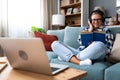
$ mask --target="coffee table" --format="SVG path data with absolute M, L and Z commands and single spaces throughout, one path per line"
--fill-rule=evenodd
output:
M 86 71 L 74 69 L 73 68 L 69 68 L 53 76 L 46 75 L 37 73 L 30 72 L 26 71 L 18 70 L 14 69 L 8 64 L 6 68 L 0 73 L 0 80 L 75 80 L 80 78 L 86 75 L 88 73 Z

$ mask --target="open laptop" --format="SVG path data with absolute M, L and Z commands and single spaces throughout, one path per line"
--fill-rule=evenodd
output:
M 49 75 L 53 75 L 61 71 L 66 69 L 67 68 L 69 67 L 67 65 L 63 65 L 57 64 L 49 63 L 48 56 L 47 58 L 46 51 L 44 45 L 44 44 L 41 38 L 0 38 L 0 46 L 3 48 L 4 52 L 6 55 L 11 66 L 16 69 L 29 71 L 34 72 L 41 73 Z

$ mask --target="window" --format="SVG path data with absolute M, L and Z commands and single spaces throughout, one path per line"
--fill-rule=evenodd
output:
M 32 30 L 31 29 L 31 25 L 32 26 L 44 27 L 42 25 L 42 19 L 43 21 L 42 14 L 42 10 L 43 10 L 41 6 L 40 8 L 40 2 L 43 0 L 8 0 L 8 33 L 9 35 L 7 36 L 12 37 L 24 37 L 28 36 L 28 31 Z
M 0 25 L 1 25 L 3 29 L 2 30 L 3 34 L 6 34 L 3 36 L 16 37 L 27 37 L 28 35 L 28 31 L 32 30 L 31 29 L 31 26 L 34 26 L 43 27 L 43 1 L 45 0 L 0 0 L 0 5 L 1 3 L 0 10 L 1 11 L 0 14 L 1 14 L 0 17 L 1 22 Z

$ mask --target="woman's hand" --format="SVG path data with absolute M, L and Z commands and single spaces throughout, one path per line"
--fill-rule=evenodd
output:
M 88 22 L 89 27 L 88 31 L 91 32 L 93 31 L 93 26 L 91 22 L 90 21 L 89 19 Z

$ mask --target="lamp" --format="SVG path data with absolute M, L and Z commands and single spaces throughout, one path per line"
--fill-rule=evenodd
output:
M 65 16 L 61 14 L 60 13 L 60 1 L 58 0 L 58 14 L 56 14 L 52 15 L 52 25 L 60 27 L 61 26 L 65 26 Z
M 57 26 L 65 26 L 65 17 L 63 15 L 59 14 L 54 14 L 52 17 L 52 25 Z

